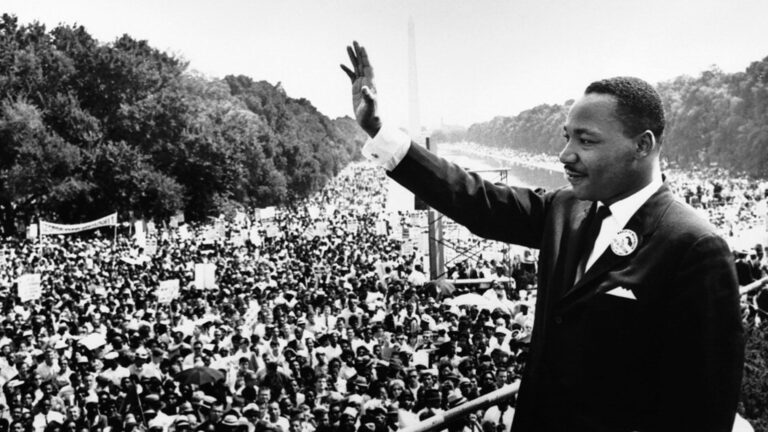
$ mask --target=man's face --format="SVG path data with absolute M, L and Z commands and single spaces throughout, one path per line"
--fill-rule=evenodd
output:
M 271 393 L 269 389 L 265 388 L 266 389 L 260 389 L 259 394 L 259 402 L 264 403 L 270 402 L 269 401 L 271 397 Z
M 80 419 L 80 410 L 77 406 L 73 406 L 68 408 L 68 412 L 69 418 L 76 421 Z
M 278 403 L 277 402 L 273 402 L 269 404 L 268 408 L 268 412 L 270 419 L 270 421 L 275 422 L 279 418 L 280 414 L 280 408 Z
M 643 186 L 637 157 L 638 153 L 635 140 L 624 135 L 624 127 L 616 114 L 617 100 L 611 95 L 590 93 L 586 95 L 574 104 L 569 113 L 564 128 L 567 142 L 559 157 L 565 168 L 566 178 L 570 183 L 577 198 L 583 200 L 601 201 L 605 204 L 609 205 L 632 194 Z
M 220 418 L 224 411 L 224 407 L 221 405 L 213 405 L 210 411 L 210 415 L 209 418 L 214 424 Z

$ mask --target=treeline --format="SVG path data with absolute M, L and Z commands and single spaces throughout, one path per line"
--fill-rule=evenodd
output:
M 728 74 L 714 68 L 695 77 L 683 76 L 658 84 L 657 88 L 662 96 L 667 116 L 667 125 L 664 141 L 664 153 L 667 160 L 683 168 L 716 165 L 733 173 L 743 173 L 754 177 L 768 178 L 768 57 L 760 61 L 754 62 L 743 72 Z M 474 124 L 462 133 L 437 131 L 431 136 L 434 140 L 451 142 L 470 141 L 491 146 L 514 148 L 530 152 L 557 154 L 563 147 L 562 127 L 573 99 L 561 105 L 541 105 L 525 111 L 513 117 L 497 117 L 487 122 Z
M 280 86 L 242 76 L 209 79 L 186 72 L 186 62 L 127 35 L 107 44 L 97 41 L 81 26 L 61 25 L 49 31 L 39 23 L 20 25 L 16 17 L 4 14 L 0 22 L 0 217 L 4 233 L 13 233 L 16 221 L 40 218 L 66 222 L 83 221 L 117 211 L 121 218 L 165 218 L 182 210 L 195 221 L 237 208 L 279 204 L 315 191 L 352 159 L 357 158 L 364 138 L 352 118 L 331 120 L 317 111 L 308 100 L 288 98 Z

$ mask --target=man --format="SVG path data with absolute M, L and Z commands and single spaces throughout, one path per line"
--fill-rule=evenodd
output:
M 616 78 L 593 83 L 570 109 L 564 129 L 565 146 L 559 156 L 571 186 L 540 195 L 529 189 L 492 184 L 422 149 L 378 117 L 372 67 L 363 48 L 356 44 L 348 49 L 354 70 L 341 66 L 353 81 L 353 103 L 358 123 L 373 138 L 362 151 L 388 170 L 388 174 L 430 205 L 483 237 L 540 249 L 536 311 L 529 358 L 520 389 L 512 431 L 645 431 L 672 430 L 729 431 L 733 425 L 741 378 L 744 342 L 740 319 L 737 282 L 729 248 L 708 223 L 700 219 L 692 209 L 675 199 L 662 179 L 659 158 L 664 122 L 661 100 L 651 85 L 634 78 Z
M 60 425 L 64 423 L 65 418 L 63 414 L 57 411 L 52 410 L 52 403 L 50 397 L 48 396 L 42 398 L 38 405 L 38 414 L 34 416 L 32 426 L 36 432 L 43 432 L 49 424 L 54 422 Z
M 277 401 L 273 401 L 268 404 L 267 416 L 266 420 L 270 425 L 274 426 L 279 427 L 282 432 L 288 432 L 290 427 L 289 420 L 285 417 L 281 415 L 281 411 L 279 403 Z

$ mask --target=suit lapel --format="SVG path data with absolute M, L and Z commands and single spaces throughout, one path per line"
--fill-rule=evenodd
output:
M 623 229 L 633 231 L 638 237 L 638 244 L 634 251 L 628 255 L 622 256 L 615 254 L 610 246 L 606 249 L 593 265 L 589 268 L 580 280 L 568 290 L 562 298 L 564 301 L 580 295 L 598 295 L 597 286 L 594 282 L 601 279 L 603 275 L 635 256 L 644 245 L 647 239 L 654 231 L 665 209 L 674 199 L 665 183 L 659 190 L 646 201 L 630 219 Z M 577 263 L 580 257 L 576 257 Z M 569 281 L 573 281 L 572 275 Z M 592 292 L 588 291 L 592 286 Z
M 560 298 L 560 293 L 566 293 L 573 285 L 576 270 L 580 257 L 580 248 L 589 220 L 590 210 L 594 208 L 595 203 L 586 201 L 581 201 L 577 205 L 572 213 L 573 215 L 569 222 L 569 225 L 560 244 L 557 261 L 555 268 L 554 277 L 550 277 L 551 281 L 561 281 L 560 284 L 555 285 L 558 290 L 554 297 L 556 299 Z

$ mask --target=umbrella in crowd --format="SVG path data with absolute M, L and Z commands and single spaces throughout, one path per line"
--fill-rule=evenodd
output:
M 216 383 L 216 382 L 225 378 L 224 374 L 217 370 L 209 367 L 201 366 L 197 366 L 195 367 L 189 368 L 182 371 L 175 376 L 176 380 L 183 384 L 195 384 L 199 386 Z

